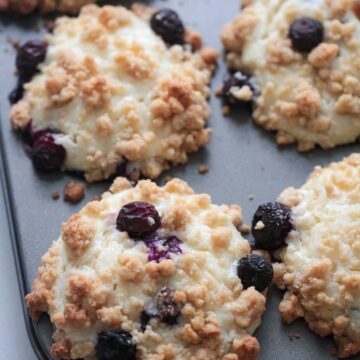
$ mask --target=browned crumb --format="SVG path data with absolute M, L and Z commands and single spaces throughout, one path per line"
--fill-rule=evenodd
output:
M 82 183 L 78 183 L 71 181 L 64 187 L 64 200 L 67 201 L 74 203 L 81 201 L 84 198 L 85 194 L 85 187 Z
M 203 164 L 199 166 L 198 170 L 199 174 L 206 174 L 209 170 L 208 166 L 204 164 Z
M 241 3 L 241 8 L 244 8 L 248 6 L 252 3 L 252 0 L 242 0 Z
M 290 341 L 292 341 L 296 339 L 300 339 L 301 337 L 299 333 L 289 333 L 289 334 L 288 336 Z
M 242 224 L 240 228 L 240 232 L 243 234 L 250 234 L 251 230 L 250 226 L 246 224 Z
M 58 200 L 60 196 L 59 192 L 55 191 L 57 192 L 53 192 L 51 195 L 53 200 Z
M 224 107 L 223 105 L 222 111 L 223 115 L 228 115 L 230 112 L 230 107 L 226 105 Z
M 96 195 L 93 197 L 93 201 L 100 201 L 101 199 L 101 195 Z
M 222 95 L 222 88 L 223 87 L 219 86 L 215 89 L 215 95 L 219 97 Z
M 358 18 L 360 19 L 360 2 L 359 0 L 355 0 L 357 1 L 354 1 L 353 6 L 353 11 Z
M 200 50 L 200 54 L 205 63 L 210 64 L 214 64 L 216 63 L 219 56 L 219 54 L 217 50 L 213 48 L 209 47 L 206 47 Z

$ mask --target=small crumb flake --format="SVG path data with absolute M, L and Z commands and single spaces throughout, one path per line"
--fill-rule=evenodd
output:
M 101 195 L 96 195 L 93 197 L 93 201 L 100 201 L 101 199 Z
M 60 196 L 59 192 L 53 192 L 51 195 L 53 200 L 57 200 L 61 197 Z
M 222 95 L 222 88 L 223 87 L 219 86 L 215 89 L 215 95 L 219 97 Z
M 289 333 L 289 334 L 288 336 L 290 341 L 297 340 L 301 338 L 300 334 L 298 333 Z
M 255 198 L 255 196 L 251 194 L 248 196 L 248 200 L 253 201 Z
M 223 105 L 222 111 L 223 115 L 228 115 L 230 112 L 230 107 L 226 105 L 224 107 Z
M 250 226 L 246 224 L 242 224 L 240 228 L 240 232 L 243 234 L 250 234 L 251 230 Z
M 76 203 L 80 201 L 84 198 L 85 194 L 85 188 L 83 184 L 82 183 L 78 183 L 71 181 L 64 187 L 64 200 L 72 203 Z
M 198 170 L 199 174 L 206 174 L 209 170 L 208 166 L 204 164 L 203 164 L 199 166 Z

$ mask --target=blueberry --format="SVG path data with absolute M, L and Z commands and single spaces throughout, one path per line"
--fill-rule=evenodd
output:
M 60 169 L 65 159 L 66 154 L 65 150 L 63 146 L 55 143 L 55 140 L 52 134 L 46 131 L 35 138 L 35 140 L 33 143 L 31 153 L 34 167 L 38 170 L 43 170 L 47 171 Z
M 144 310 L 141 315 L 141 328 L 144 332 L 147 325 L 151 319 L 157 318 L 162 322 L 168 325 L 173 325 L 177 323 L 177 320 L 183 306 L 183 304 L 179 302 L 174 302 L 174 296 L 175 290 L 169 287 L 165 286 L 157 293 L 155 301 L 150 302 L 145 306 Z
M 20 75 L 18 79 L 16 87 L 13 89 L 9 95 L 9 100 L 10 104 L 14 104 L 21 100 L 23 98 L 24 90 L 24 85 L 31 80 L 31 77 Z
M 307 17 L 298 17 L 291 25 L 289 31 L 289 36 L 292 42 L 293 47 L 300 52 L 309 52 L 317 46 L 323 41 L 324 35 L 324 29 L 322 24 L 317 20 L 313 18 Z
M 293 228 L 291 216 L 291 210 L 286 206 L 277 202 L 270 202 L 265 204 L 260 205 L 253 216 L 252 225 L 252 233 L 255 239 L 255 246 L 258 248 L 268 250 L 275 250 L 285 245 L 286 237 Z
M 225 102 L 226 102 L 230 105 L 247 105 L 251 103 L 253 99 L 253 95 L 250 99 L 241 99 L 235 95 L 234 91 L 240 90 L 243 86 L 248 86 L 254 95 L 256 92 L 256 86 L 253 80 L 240 72 L 236 72 L 228 77 L 224 82 L 222 90 L 222 96 Z
M 20 74 L 27 77 L 31 77 L 37 72 L 37 68 L 40 63 L 44 62 L 46 57 L 47 49 L 47 45 L 44 41 L 34 40 L 33 41 L 29 41 L 22 45 L 18 50 L 16 60 L 16 66 Z
M 161 9 L 153 14 L 151 18 L 150 23 L 152 30 L 164 40 L 168 45 L 180 44 L 184 44 L 184 38 L 185 28 L 181 20 L 176 12 L 172 10 L 168 9 Z
M 161 321 L 169 325 L 177 324 L 176 323 L 179 315 L 184 304 L 174 301 L 174 296 L 175 290 L 171 288 L 164 286 L 160 291 L 157 296 L 156 301 L 157 309 L 158 309 Z
M 253 253 L 246 256 L 239 260 L 237 268 L 237 272 L 240 279 L 244 288 L 246 289 L 253 286 L 257 291 L 261 292 L 265 290 L 271 283 L 273 278 L 273 269 L 272 264 L 263 257 L 257 254 Z
M 122 207 L 117 218 L 117 229 L 121 231 L 127 231 L 130 237 L 142 237 L 147 235 L 157 230 L 161 225 L 160 216 L 156 209 L 152 204 L 145 202 L 139 201 L 135 201 L 137 202 L 132 202 Z
M 96 356 L 98 360 L 136 360 L 136 347 L 133 341 L 132 335 L 130 333 L 123 331 L 106 331 L 98 334 L 97 341 L 95 348 Z

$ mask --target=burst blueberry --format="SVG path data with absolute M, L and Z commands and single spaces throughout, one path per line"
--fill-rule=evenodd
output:
M 169 287 L 164 286 L 159 292 L 156 299 L 156 303 L 159 313 L 161 321 L 169 325 L 177 324 L 176 323 L 179 315 L 183 306 L 183 304 L 179 302 L 176 302 L 174 298 L 175 290 Z
M 151 204 L 147 202 L 139 201 L 135 201 L 127 204 L 122 207 L 117 218 L 117 229 L 121 231 L 127 231 L 130 237 L 143 237 L 157 230 L 161 225 L 160 216 L 155 207 Z
M 255 246 L 258 248 L 268 250 L 275 250 L 285 245 L 286 237 L 293 228 L 291 214 L 291 210 L 286 206 L 277 202 L 269 202 L 259 206 L 254 215 L 252 222 L 252 231 L 255 241 Z
M 136 346 L 133 341 L 132 335 L 130 333 L 123 331 L 106 331 L 98 334 L 97 341 L 95 348 L 96 356 L 98 360 L 136 360 Z
M 309 17 L 298 17 L 291 25 L 289 31 L 289 36 L 292 42 L 294 49 L 300 52 L 309 52 L 312 50 L 322 42 L 324 38 L 324 30 L 323 26 L 321 22 L 313 18 Z
M 150 302 L 144 306 L 144 310 L 141 315 L 141 328 L 144 332 L 147 325 L 151 319 L 158 319 L 162 322 L 168 325 L 172 325 L 176 324 L 182 308 L 183 307 L 183 303 L 175 301 L 174 297 L 175 291 L 172 287 L 164 286 L 158 293 L 155 300 Z
M 271 284 L 274 275 L 272 264 L 263 257 L 257 254 L 253 253 L 246 256 L 239 260 L 237 268 L 237 272 L 240 279 L 244 288 L 246 289 L 253 286 L 257 291 L 262 292 Z
M 166 238 L 161 238 L 158 232 L 154 232 L 147 237 L 143 239 L 148 249 L 148 261 L 154 261 L 159 263 L 163 260 L 167 259 L 171 259 L 171 254 L 178 254 L 176 255 L 182 254 L 182 250 L 180 245 L 183 244 L 181 240 L 175 236 L 171 236 Z
M 172 10 L 168 9 L 161 9 L 153 14 L 151 18 L 150 23 L 152 30 L 164 40 L 167 44 L 171 45 L 184 43 L 184 38 L 185 28 L 181 20 L 176 12 Z
M 32 145 L 31 153 L 33 164 L 36 169 L 45 171 L 56 170 L 60 169 L 65 159 L 66 154 L 65 150 L 63 146 L 55 143 L 54 137 L 52 133 L 46 131 L 38 135 Z

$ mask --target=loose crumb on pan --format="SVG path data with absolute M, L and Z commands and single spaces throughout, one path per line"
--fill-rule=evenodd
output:
M 59 192 L 55 191 L 57 192 L 52 192 L 52 194 L 51 195 L 53 200 L 57 200 L 61 197 L 60 196 Z
M 215 95 L 219 97 L 222 95 L 222 88 L 223 87 L 219 86 L 215 89 Z
M 222 111 L 223 115 L 228 115 L 230 112 L 230 107 L 226 105 L 222 107 Z
M 240 228 L 240 232 L 243 234 L 250 234 L 251 230 L 250 226 L 246 224 L 242 224 Z
M 93 201 L 100 201 L 101 199 L 101 195 L 96 195 L 93 197 Z
M 203 164 L 199 166 L 198 170 L 199 174 L 206 174 L 209 170 L 208 166 L 204 164 Z
M 288 337 L 290 341 L 292 341 L 297 340 L 301 338 L 301 335 L 298 333 L 292 332 L 290 333 L 289 333 Z
M 251 194 L 249 195 L 248 196 L 248 200 L 253 201 L 255 198 L 256 197 L 252 194 Z
M 84 198 L 85 194 L 85 188 L 84 184 L 71 181 L 64 187 L 64 200 L 72 203 L 76 203 L 80 201 Z

